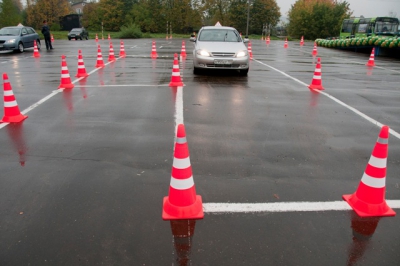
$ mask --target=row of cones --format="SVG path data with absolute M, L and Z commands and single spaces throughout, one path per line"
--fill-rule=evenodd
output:
M 108 61 L 114 61 L 116 60 L 112 43 L 110 41 L 110 45 L 109 56 Z M 126 53 L 124 47 L 124 43 L 121 39 L 120 44 L 120 52 L 119 57 L 123 58 L 126 57 Z M 96 66 L 97 67 L 105 66 L 104 65 L 104 63 L 102 63 L 102 58 L 101 54 L 100 45 L 98 45 L 98 62 Z M 34 40 L 34 52 L 33 57 L 37 57 L 36 58 L 40 57 L 40 54 L 37 45 L 36 40 Z M 98 65 L 100 66 L 97 66 Z
M 322 59 L 318 58 L 314 74 L 311 84 L 308 86 L 310 89 L 317 90 L 324 90 L 324 88 L 322 85 L 321 65 L 321 60 Z M 366 66 L 370 67 L 374 67 L 375 66 L 374 57 L 375 52 L 375 48 L 373 48 L 369 59 L 367 63 L 366 62 Z M 314 44 L 314 47 L 313 54 L 317 55 L 316 44 Z
M 98 34 L 96 33 L 95 37 L 95 41 L 98 42 L 99 38 L 98 39 Z M 110 34 L 108 34 L 108 40 L 111 40 Z M 102 40 L 104 40 L 104 37 L 102 37 Z
M 156 42 L 154 41 L 152 41 L 152 48 L 151 53 L 150 55 L 152 59 L 156 59 L 158 56 L 156 48 Z M 182 41 L 182 44 L 180 56 L 184 58 L 186 58 L 187 57 L 185 45 L 185 41 Z

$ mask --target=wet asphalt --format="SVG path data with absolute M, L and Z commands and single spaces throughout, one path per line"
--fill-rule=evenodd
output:
M 169 87 L 174 53 L 180 53 L 182 39 L 155 39 L 159 58 L 151 60 L 151 39 L 125 40 L 126 56 L 96 71 L 97 45 L 95 41 L 55 41 L 53 51 L 40 50 L 41 58 L 33 58 L 33 49 L 22 53 L 0 53 L 0 70 L 7 73 L 21 112 L 32 106 L 24 123 L 6 125 L 0 131 L 0 265 L 398 265 L 400 261 L 400 216 L 362 219 L 350 211 L 286 212 L 270 213 L 206 213 L 203 220 L 173 223 L 161 220 L 162 200 L 168 193 L 173 155 L 176 89 Z M 310 91 L 303 83 L 310 84 L 314 73 L 316 60 L 311 54 L 312 42 L 302 47 L 291 41 L 288 49 L 283 49 L 283 41 L 274 41 L 268 46 L 262 40 L 252 40 L 253 59 L 247 78 L 226 70 L 192 75 L 192 43 L 186 40 L 187 59 L 180 63 L 183 86 L 183 114 L 197 194 L 202 196 L 204 203 L 251 203 L 321 201 L 340 201 L 343 194 L 353 193 L 357 188 L 379 133 L 379 127 L 324 95 Z M 376 68 L 368 69 L 365 65 L 370 55 L 319 47 L 318 54 L 322 61 L 322 83 L 326 93 L 400 133 L 400 61 L 392 58 L 376 57 Z M 390 135 L 386 185 L 386 199 L 400 200 L 400 139 Z M 74 89 L 61 91 L 40 103 L 60 85 L 61 55 L 65 55 Z M 76 82 L 78 48 L 82 50 L 85 67 L 90 76 Z M 108 63 L 109 42 L 100 40 L 104 62 Z M 112 40 L 116 57 L 119 52 L 119 40 Z

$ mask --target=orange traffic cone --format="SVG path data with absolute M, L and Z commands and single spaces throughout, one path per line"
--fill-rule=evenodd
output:
M 168 33 L 166 36 L 166 40 L 170 39 L 168 37 Z
M 252 49 L 250 40 L 248 43 L 248 51 L 251 61 L 253 58 Z
M 304 44 L 304 38 L 302 35 L 300 42 L 300 46 L 303 46 Z
M 185 85 L 182 82 L 180 75 L 179 64 L 178 60 L 178 56 L 175 52 L 174 57 L 173 68 L 172 73 L 171 80 L 169 84 L 170 87 L 176 87 Z
M 177 135 L 175 144 L 174 155 L 171 177 L 169 192 L 169 196 L 164 197 L 163 204 L 162 219 L 165 220 L 194 219 L 202 219 L 204 216 L 202 205 L 202 197 L 196 194 L 195 187 L 192 174 L 192 170 L 190 162 L 188 145 L 187 144 L 184 124 L 179 124 L 177 128 Z
M 284 43 L 284 48 L 288 48 L 288 44 L 287 37 Z
M 111 40 L 110 34 L 108 34 L 108 40 Z
M 82 55 L 81 50 L 78 50 L 78 68 L 76 77 L 85 77 L 89 76 L 86 71 Z
M 308 87 L 311 89 L 320 90 L 324 90 L 323 85 L 322 87 L 321 64 L 321 60 L 319 57 L 316 66 L 316 67 L 313 78 L 311 83 Z
M 312 53 L 313 56 L 316 56 L 318 54 L 317 49 L 317 45 L 315 41 L 314 43 L 314 47 Z
M 114 56 L 114 51 L 113 46 L 111 41 L 110 44 L 109 53 L 108 62 L 111 62 L 116 61 L 115 54 Z
M 270 37 L 269 35 L 266 39 L 266 44 L 269 45 L 270 43 Z
M 187 56 L 185 47 L 185 43 L 186 42 L 182 41 L 181 54 L 180 53 L 181 57 L 186 57 Z
M 61 89 L 72 89 L 74 86 L 71 81 L 65 57 L 65 55 L 62 55 L 62 62 L 61 67 L 62 65 L 61 72 L 61 80 L 60 84 L 58 88 Z
M 54 42 L 54 38 L 52 33 L 51 36 L 51 42 Z
M 151 57 L 152 59 L 156 59 L 158 56 L 156 50 L 156 46 L 155 41 L 152 41 L 152 46 Z
M 124 43 L 121 39 L 120 44 L 120 50 L 119 57 L 124 58 L 126 57 L 126 54 L 124 48 Z
M 383 126 L 371 155 L 369 162 L 365 170 L 356 192 L 350 195 L 343 195 L 342 198 L 349 203 L 349 204 L 358 215 L 362 217 L 381 216 L 395 216 L 395 212 L 388 206 L 385 200 L 386 167 L 387 162 L 388 150 L 389 126 Z
M 97 61 L 96 66 L 94 67 L 99 68 L 101 68 L 105 66 L 104 62 L 103 61 L 101 50 L 100 45 L 98 45 Z
M 34 40 L 34 52 L 33 57 L 37 57 L 36 58 L 40 57 L 40 53 L 39 53 L 37 45 L 36 40 Z
M 98 34 L 96 33 L 95 37 L 95 41 L 98 42 Z
M 263 42 L 264 39 L 262 35 L 261 39 Z
M 375 56 L 375 48 L 373 48 L 368 62 L 367 62 L 366 66 L 375 66 L 374 58 Z
M 23 115 L 20 111 L 15 97 L 12 90 L 11 84 L 9 82 L 7 73 L 3 73 L 3 77 L 4 97 L 4 115 L 1 121 L 0 122 L 3 123 L 17 123 L 22 121 L 26 119 L 28 116 Z

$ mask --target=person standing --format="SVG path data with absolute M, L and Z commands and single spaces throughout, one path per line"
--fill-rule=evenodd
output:
M 44 36 L 46 47 L 47 50 L 52 49 L 53 49 L 51 42 L 51 38 L 49 26 L 47 25 L 47 21 L 45 20 L 44 19 L 42 29 L 41 31 Z

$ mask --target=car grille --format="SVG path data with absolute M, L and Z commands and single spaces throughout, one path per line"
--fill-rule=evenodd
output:
M 212 56 L 217 57 L 232 57 L 236 54 L 234 53 L 218 52 L 214 52 L 213 51 Z

